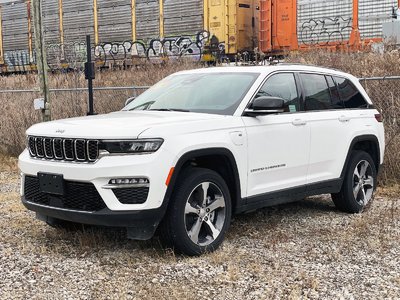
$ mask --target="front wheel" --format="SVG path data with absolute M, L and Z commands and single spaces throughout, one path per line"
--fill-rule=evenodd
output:
M 336 194 L 332 194 L 332 198 L 337 208 L 345 212 L 354 213 L 360 213 L 372 199 L 376 184 L 376 168 L 374 162 L 369 154 L 363 151 L 353 151 L 351 154 L 348 166 L 345 172 L 345 175 L 342 187 L 340 192 Z
M 167 213 L 160 227 L 161 234 L 160 238 L 166 244 L 173 247 L 176 251 L 190 256 L 199 255 L 205 252 L 217 249 L 222 242 L 226 231 L 230 225 L 231 217 L 231 200 L 228 188 L 223 178 L 217 173 L 211 170 L 199 168 L 192 168 L 185 171 L 180 177 L 175 187 Z

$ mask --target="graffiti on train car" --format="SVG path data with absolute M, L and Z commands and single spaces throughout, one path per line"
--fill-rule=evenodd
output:
M 156 62 L 166 58 L 174 60 L 182 57 L 186 57 L 193 61 L 201 61 L 207 44 L 214 43 L 214 53 L 220 54 L 224 53 L 224 43 L 220 43 L 215 37 L 211 37 L 208 31 L 202 30 L 193 36 L 185 35 L 161 38 L 154 38 L 147 41 L 140 40 L 136 41 L 106 42 L 93 46 L 92 52 L 99 66 L 108 67 L 127 63 L 133 59 L 144 59 Z M 49 44 L 46 46 L 48 67 L 52 70 L 65 69 L 74 69 L 81 68 L 83 63 L 86 59 L 86 44 L 83 42 L 72 42 L 61 44 Z M 10 70 L 23 71 L 28 70 L 27 66 L 35 64 L 35 53 L 31 57 L 28 50 L 23 50 L 19 51 L 10 51 L 5 53 L 5 62 Z
M 352 18 L 345 18 L 341 16 L 334 17 L 327 17 L 316 19 L 310 19 L 302 23 L 299 34 L 300 34 L 300 40 L 303 44 L 308 46 L 321 45 L 326 45 L 333 41 L 342 44 L 346 40 L 346 36 L 352 28 Z
M 25 71 L 25 66 L 27 66 L 34 62 L 35 61 L 31 59 L 31 56 L 28 50 L 12 50 L 8 51 L 4 51 L 4 63 L 8 66 L 14 67 L 18 66 L 20 68 L 16 71 Z
M 195 61 L 199 61 L 201 60 L 206 43 L 210 40 L 210 36 L 209 32 L 204 30 L 199 32 L 194 36 L 188 36 L 186 35 L 162 38 L 157 38 L 151 39 L 147 42 L 143 41 L 131 41 L 117 42 L 103 43 L 95 47 L 95 57 L 106 65 L 109 62 L 115 62 L 131 58 L 145 58 L 151 60 L 158 60 L 167 57 L 171 59 L 176 59 L 182 57 L 187 57 Z

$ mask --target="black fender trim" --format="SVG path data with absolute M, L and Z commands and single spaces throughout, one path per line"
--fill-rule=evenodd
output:
M 374 135 L 362 135 L 354 138 L 350 144 L 342 171 L 340 177 L 343 181 L 345 172 L 349 163 L 351 153 L 356 143 L 366 141 L 370 141 L 376 144 L 376 148 L 377 154 L 378 164 L 375 166 L 377 170 L 376 171 L 378 172 L 381 161 L 380 160 L 380 146 L 378 138 Z
M 236 203 L 232 203 L 234 207 L 241 205 L 242 200 L 241 196 L 240 179 L 238 170 L 236 162 L 234 156 L 230 150 L 226 148 L 208 148 L 204 149 L 199 149 L 187 152 L 181 156 L 176 164 L 165 195 L 163 201 L 163 206 L 165 209 L 164 214 L 167 207 L 173 191 L 175 185 L 183 166 L 188 162 L 195 158 L 203 156 L 216 155 L 221 155 L 227 157 L 232 167 L 233 172 L 234 186 L 236 194 L 236 199 L 231 199 Z

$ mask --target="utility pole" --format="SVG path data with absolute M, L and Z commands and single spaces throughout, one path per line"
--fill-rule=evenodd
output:
M 44 100 L 44 109 L 42 109 L 42 113 L 43 121 L 51 121 L 51 105 L 49 93 L 48 78 L 47 66 L 46 49 L 44 43 L 44 33 L 42 19 L 42 0 L 32 0 L 32 12 L 34 29 L 35 41 L 36 63 L 38 72 L 40 87 L 40 91 L 43 96 Z
M 95 115 L 94 110 L 93 91 L 93 79 L 95 79 L 95 65 L 93 61 L 92 63 L 91 56 L 91 42 L 90 35 L 86 35 L 87 61 L 85 64 L 85 77 L 88 81 L 88 111 L 87 115 Z

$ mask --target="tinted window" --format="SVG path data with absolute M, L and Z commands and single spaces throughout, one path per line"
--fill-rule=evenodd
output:
M 294 74 L 292 73 L 282 73 L 280 74 L 276 74 L 271 76 L 264 84 L 256 95 L 256 98 L 262 96 L 270 96 L 279 97 L 285 100 L 285 112 L 295 112 L 300 110 L 300 105 Z
M 312 74 L 301 74 L 301 77 L 305 94 L 305 109 L 309 111 L 312 110 L 318 110 L 333 109 L 331 101 L 330 90 L 324 75 Z
M 340 109 L 343 108 L 343 102 L 341 101 L 337 87 L 331 76 L 326 76 L 326 79 L 329 87 L 332 105 L 332 108 L 336 109 Z
M 339 93 L 340 97 L 344 104 L 345 108 L 357 108 L 366 107 L 366 103 L 363 97 L 358 90 L 351 82 L 350 80 L 344 78 L 336 77 L 335 76 L 335 80 L 338 86 Z

